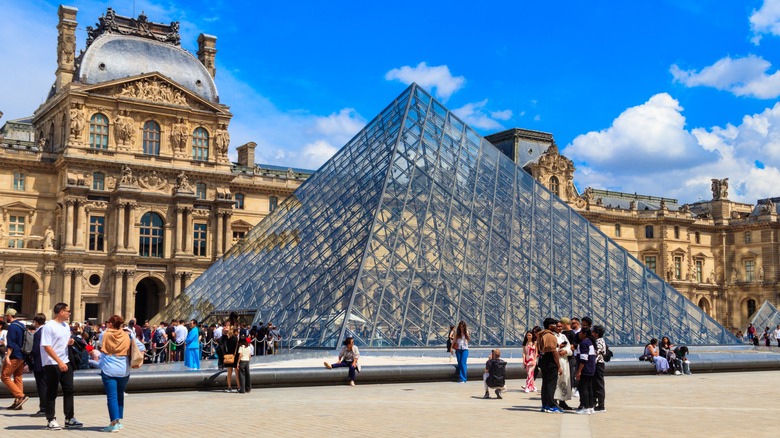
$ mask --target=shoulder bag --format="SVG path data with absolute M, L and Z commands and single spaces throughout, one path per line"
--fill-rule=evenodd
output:
M 236 356 L 238 351 L 238 345 L 239 343 L 237 338 L 236 343 L 236 348 L 234 353 L 232 354 L 225 354 L 223 360 L 224 364 L 227 365 L 234 365 L 236 360 Z
M 139 369 L 142 365 L 144 360 L 144 356 L 137 345 L 135 339 L 130 336 L 131 347 L 130 348 L 130 363 L 132 369 Z

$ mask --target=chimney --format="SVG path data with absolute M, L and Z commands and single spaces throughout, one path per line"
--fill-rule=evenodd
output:
M 200 61 L 206 68 L 213 78 L 216 73 L 215 62 L 215 56 L 217 51 L 215 47 L 216 45 L 216 37 L 211 35 L 201 33 L 198 38 L 198 50 L 197 54 Z
M 77 25 L 76 17 L 78 9 L 74 7 L 60 5 L 58 10 L 59 22 L 57 26 L 58 32 L 57 61 L 55 92 L 59 91 L 67 84 L 73 81 L 73 76 L 75 72 L 75 64 L 76 38 L 75 33 Z
M 255 167 L 255 153 L 256 143 L 252 142 L 249 142 L 237 148 L 238 158 L 238 165 L 246 167 Z

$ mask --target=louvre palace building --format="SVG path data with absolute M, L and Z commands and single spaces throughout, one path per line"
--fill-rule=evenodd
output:
M 103 320 L 114 313 L 145 320 L 163 310 L 190 284 L 297 189 L 314 172 L 254 163 L 255 144 L 231 145 L 228 132 L 231 115 L 227 106 L 219 101 L 215 80 L 216 37 L 200 34 L 196 56 L 181 48 L 177 23 L 161 24 L 148 21 L 144 14 L 136 18 L 122 17 L 110 9 L 89 31 L 84 51 L 76 51 L 76 8 L 60 6 L 55 81 L 46 100 L 31 117 L 6 121 L 0 133 L 0 298 L 16 301 L 15 307 L 26 317 L 62 301 L 71 303 L 74 320 Z M 764 301 L 780 305 L 777 286 L 780 275 L 777 199 L 760 200 L 754 205 L 729 201 L 727 179 L 712 179 L 712 199 L 684 205 L 675 199 L 586 188 L 581 192 L 574 187 L 574 163 L 560 154 L 551 134 L 521 129 L 513 129 L 484 137 L 541 184 L 723 326 L 741 329 Z M 236 146 L 239 161 L 229 162 L 228 149 Z M 146 64 L 155 66 L 156 72 L 141 71 Z

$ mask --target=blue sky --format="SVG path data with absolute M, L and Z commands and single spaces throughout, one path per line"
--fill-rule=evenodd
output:
M 487 134 L 514 127 L 553 132 L 560 148 L 577 166 L 575 182 L 580 190 L 592 187 L 679 198 L 683 203 L 710 198 L 710 179 L 730 177 L 732 199 L 752 203 L 758 198 L 780 195 L 780 74 L 773 62 L 780 62 L 780 0 L 611 2 L 448 1 L 340 2 L 146 1 L 73 1 L 68 4 L 79 8 L 79 49 L 84 47 L 85 29 L 110 5 L 121 15 L 137 15 L 143 10 L 153 22 L 181 21 L 183 47 L 194 52 L 199 32 L 217 35 L 217 84 L 222 100 L 235 115 L 230 127 L 233 147 L 250 140 L 258 143 L 258 161 L 300 167 L 317 168 L 413 80 L 423 85 L 479 132 Z M 57 2 L 11 0 L 0 3 L 4 24 L 0 29 L 0 107 L 5 120 L 28 115 L 41 103 L 54 78 L 56 42 Z

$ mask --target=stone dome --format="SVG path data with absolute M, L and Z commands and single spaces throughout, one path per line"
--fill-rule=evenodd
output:
M 84 84 L 96 84 L 153 72 L 159 72 L 206 100 L 217 103 L 219 100 L 216 86 L 209 72 L 195 56 L 178 46 L 141 37 L 116 34 L 103 34 L 94 40 L 83 54 L 76 76 L 77 80 Z

